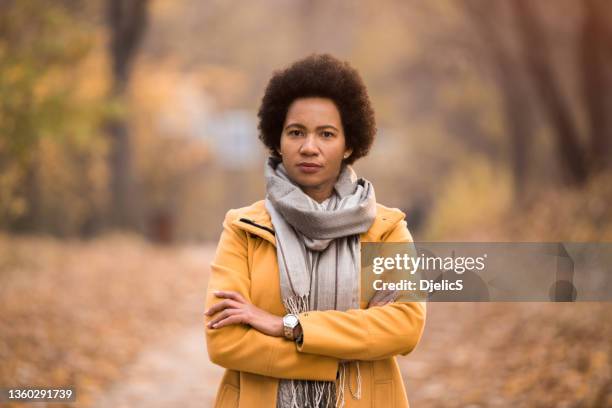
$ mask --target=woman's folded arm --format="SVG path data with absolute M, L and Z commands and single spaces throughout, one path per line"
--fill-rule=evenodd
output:
M 339 359 L 335 358 L 313 354 L 299 353 L 294 342 L 278 337 L 269 336 L 247 326 L 230 325 L 217 330 L 206 329 L 208 354 L 212 362 L 225 368 L 277 378 L 332 381 L 336 379 Z
M 300 352 L 334 357 L 345 360 L 377 360 L 400 354 L 405 355 L 411 352 L 419 342 L 423 332 L 426 318 L 426 302 L 396 302 L 380 306 L 376 306 L 366 309 L 353 309 L 346 311 L 311 311 L 300 313 L 299 318 L 303 334 L 303 342 L 297 347 Z M 398 221 L 380 240 L 384 242 L 409 243 L 413 241 L 405 220 Z
M 302 344 L 298 346 L 298 350 L 304 353 L 333 357 L 345 360 L 376 360 L 390 357 L 398 354 L 405 355 L 412 351 L 420 339 L 424 328 L 426 310 L 424 302 L 398 302 L 381 306 L 377 306 L 367 309 L 354 309 L 346 311 L 329 310 L 325 311 L 311 311 L 300 313 L 299 318 L 303 336 Z
M 325 380 L 330 381 L 335 380 L 338 366 L 338 358 L 298 352 L 294 342 L 280 337 L 268 336 L 244 324 L 233 324 L 216 329 L 206 328 L 206 340 L 209 357 L 212 362 L 229 369 L 273 377 L 291 379 Z M 206 307 L 207 311 L 213 304 L 223 300 L 214 296 L 213 290 L 228 290 L 237 292 L 250 301 L 249 293 L 250 283 L 247 261 L 246 233 L 231 226 L 231 211 L 226 215 L 223 225 L 223 229 L 214 260 L 211 265 L 211 273 L 207 292 Z M 205 324 L 211 320 L 211 316 L 205 318 Z

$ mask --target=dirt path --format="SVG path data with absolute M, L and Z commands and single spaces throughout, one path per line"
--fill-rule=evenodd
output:
M 110 407 L 119 408 L 125 407 L 136 408 L 163 408 L 178 406 L 185 408 L 196 407 L 200 408 L 212 406 L 217 387 L 223 372 L 222 368 L 209 362 L 206 351 L 203 325 L 186 329 L 163 341 L 153 345 L 142 351 L 136 361 L 125 369 L 123 378 L 112 386 L 108 390 L 93 406 L 97 408 L 106 408 Z
M 198 326 L 185 329 L 161 342 L 152 345 L 142 351 L 136 361 L 125 369 L 121 380 L 115 383 L 93 406 L 97 408 L 116 407 L 145 408 L 159 408 L 171 406 L 192 407 L 211 407 L 213 402 L 223 369 L 211 363 L 206 353 L 203 327 Z M 422 342 L 414 353 L 399 360 L 411 402 L 418 402 L 417 406 L 444 406 L 436 404 L 445 388 L 443 381 L 432 381 L 432 377 L 444 376 L 442 366 L 447 369 L 455 363 L 463 363 L 464 352 L 458 350 L 448 353 L 440 353 L 444 348 L 444 344 L 459 337 L 462 330 L 460 319 L 447 320 L 442 317 L 449 314 L 454 309 L 463 315 L 473 315 L 482 313 L 477 305 L 450 306 L 430 304 L 427 329 Z M 440 362 L 442 355 L 446 355 L 450 361 Z
M 578 371 L 564 350 L 569 342 L 560 336 L 558 329 L 567 330 L 563 326 L 595 312 L 600 315 L 610 308 L 575 305 L 430 304 L 427 327 L 421 343 L 413 353 L 399 360 L 411 406 L 432 408 L 443 407 L 505 407 L 511 401 L 520 406 L 575 406 L 575 388 L 589 387 L 589 392 L 581 400 L 594 407 L 607 406 L 600 401 L 609 401 L 606 385 L 609 380 L 603 367 L 609 356 L 609 348 L 602 347 L 599 340 L 593 342 L 583 353 L 593 361 Z M 175 406 L 186 407 L 211 407 L 223 370 L 209 362 L 205 347 L 203 327 L 192 327 L 179 332 L 164 341 L 150 346 L 142 351 L 136 361 L 125 369 L 122 379 L 114 384 L 93 406 L 97 408 L 115 407 L 152 408 Z M 523 329 L 524 321 L 534 321 L 536 330 Z M 554 384 L 544 391 L 540 386 L 542 378 Z M 557 366 L 558 370 L 551 372 L 548 367 Z M 590 322 L 584 328 L 596 326 Z

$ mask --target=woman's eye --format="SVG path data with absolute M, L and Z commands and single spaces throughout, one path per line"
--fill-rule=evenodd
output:
M 299 136 L 301 135 L 301 131 L 299 130 L 294 129 L 294 130 L 289 131 L 289 134 L 293 136 Z
M 332 137 L 335 135 L 331 132 L 326 132 L 328 131 L 324 132 L 323 131 L 323 135 L 327 138 Z

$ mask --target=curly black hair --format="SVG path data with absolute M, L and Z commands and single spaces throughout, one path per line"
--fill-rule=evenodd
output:
M 375 116 L 364 84 L 358 72 L 348 64 L 328 54 L 312 54 L 307 57 L 294 63 L 284 70 L 275 71 L 267 86 L 258 112 L 259 124 L 259 138 L 265 145 L 273 156 L 279 157 L 278 152 L 283 125 L 290 105 L 296 99 L 306 97 L 323 97 L 331 99 L 339 110 L 346 140 L 346 146 L 354 151 L 345 161 L 349 165 L 356 160 L 367 155 L 372 144 L 376 133 Z

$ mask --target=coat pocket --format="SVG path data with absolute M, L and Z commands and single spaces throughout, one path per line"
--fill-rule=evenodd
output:
M 233 385 L 225 383 L 222 388 L 218 398 L 215 404 L 215 408 L 237 408 L 239 403 L 239 388 Z
M 395 396 L 393 390 L 393 380 L 386 380 L 384 381 L 377 381 L 374 383 L 373 402 L 373 408 L 395 408 Z

